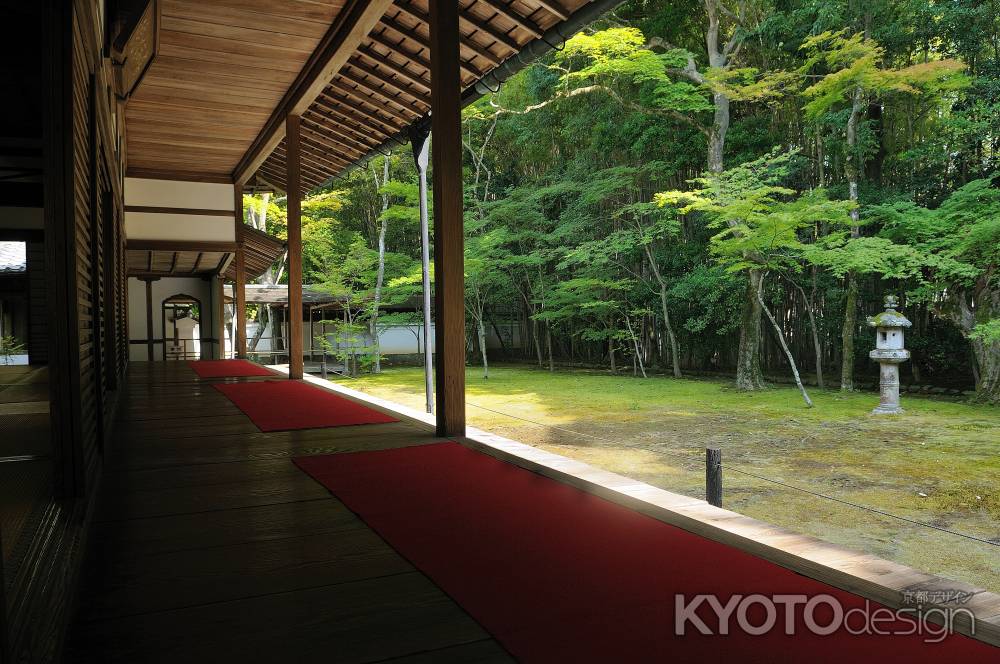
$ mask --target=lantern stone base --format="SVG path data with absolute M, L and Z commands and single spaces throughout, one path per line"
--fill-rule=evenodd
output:
M 871 413 L 878 415 L 898 415 L 904 412 L 900 405 L 899 363 L 909 358 L 909 351 L 900 349 L 894 350 L 877 349 L 870 352 L 870 358 L 880 361 L 880 403 Z
M 872 414 L 879 415 L 896 415 L 903 414 L 906 412 L 898 405 L 894 406 L 881 404 L 872 410 Z

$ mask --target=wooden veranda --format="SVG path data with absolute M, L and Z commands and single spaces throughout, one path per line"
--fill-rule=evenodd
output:
M 382 449 L 440 441 L 430 425 L 416 421 L 262 434 L 236 406 L 182 362 L 132 364 L 93 525 L 91 558 L 84 570 L 79 613 L 68 644 L 68 662 L 217 661 L 379 661 L 419 654 L 428 661 L 511 661 L 502 648 L 454 602 L 329 493 L 290 462 L 296 455 Z

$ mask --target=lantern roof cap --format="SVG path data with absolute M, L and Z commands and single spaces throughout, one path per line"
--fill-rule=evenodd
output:
M 899 304 L 897 298 L 892 295 L 887 295 L 884 302 L 885 311 L 874 316 L 868 316 L 867 321 L 869 326 L 883 328 L 897 328 L 912 327 L 912 322 L 894 308 Z

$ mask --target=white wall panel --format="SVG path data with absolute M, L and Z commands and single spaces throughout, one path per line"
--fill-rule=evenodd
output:
M 125 216 L 125 227 L 126 237 L 130 240 L 158 240 L 235 242 L 235 236 L 233 216 L 183 215 L 184 214 L 132 212 L 126 211 Z
M 137 178 L 126 178 L 124 196 L 126 206 L 166 207 L 221 210 L 234 210 L 234 187 L 230 184 L 223 184 Z

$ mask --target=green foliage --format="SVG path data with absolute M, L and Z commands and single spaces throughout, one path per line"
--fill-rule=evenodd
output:
M 625 323 L 641 321 L 658 353 L 665 353 L 658 270 L 684 363 L 692 368 L 731 369 L 749 270 L 772 271 L 762 294 L 784 325 L 797 357 L 813 357 L 803 293 L 812 300 L 817 332 L 828 363 L 838 358 L 847 272 L 860 276 L 859 308 L 871 314 L 887 291 L 907 292 L 907 315 L 921 323 L 907 339 L 914 350 L 913 366 L 934 379 L 948 372 L 971 374 L 963 333 L 975 339 L 992 338 L 992 317 L 983 313 L 974 333 L 949 325 L 942 303 L 961 291 L 968 302 L 997 264 L 997 190 L 987 183 L 1000 161 L 1000 18 L 995 2 L 880 0 L 860 4 L 817 0 L 745 3 L 748 19 L 742 26 L 723 15 L 720 38 L 740 43 L 723 68 L 708 67 L 705 49 L 705 4 L 700 0 L 633 0 L 567 42 L 565 50 L 549 54 L 464 110 L 467 308 L 469 315 L 527 317 L 525 336 L 552 330 L 556 353 L 599 362 L 611 342 L 619 354 L 631 352 Z M 329 266 L 347 257 L 363 264 L 352 284 L 357 324 L 364 326 L 375 276 L 372 258 L 382 220 L 388 222 L 384 303 L 412 302 L 420 292 L 417 190 L 411 154 L 403 147 L 390 156 L 391 180 L 382 184 L 382 156 L 315 196 L 304 208 L 306 280 L 326 281 Z M 734 102 L 724 162 L 736 166 L 714 180 L 703 173 L 715 92 Z M 861 219 L 852 237 L 847 172 L 848 156 L 856 165 Z M 845 131 L 858 88 L 861 92 L 855 150 L 849 155 Z M 284 200 L 277 197 L 269 205 L 268 220 L 280 235 L 284 229 Z M 856 346 L 860 368 L 864 359 L 869 336 L 861 335 Z M 418 320 L 410 311 L 381 321 Z
M 806 39 L 800 47 L 807 55 L 799 70 L 804 76 L 818 70 L 828 72 L 803 92 L 808 100 L 804 108 L 808 119 L 815 120 L 841 103 L 849 101 L 857 91 L 870 95 L 878 96 L 890 93 L 927 94 L 940 98 L 943 94 L 956 91 L 968 86 L 968 78 L 962 73 L 966 66 L 956 59 L 945 59 L 920 63 L 900 68 L 884 68 L 880 65 L 885 58 L 885 50 L 873 40 L 865 38 L 864 33 L 848 34 L 847 30 L 825 32 Z
M 977 325 L 970 334 L 970 338 L 980 340 L 986 343 L 1000 343 L 1000 318 L 995 318 Z
M 869 214 L 882 225 L 881 235 L 901 244 L 905 244 L 920 255 L 927 269 L 925 275 L 927 280 L 942 287 L 955 283 L 969 284 L 982 274 L 995 269 L 1000 263 L 1000 191 L 989 178 L 971 182 L 953 193 L 936 209 L 925 208 L 909 201 L 886 204 L 872 208 Z
M 795 152 L 772 152 L 764 157 L 717 174 L 710 174 L 692 181 L 700 187 L 693 190 L 663 192 L 655 196 L 660 206 L 676 206 L 682 214 L 701 212 L 709 218 L 709 227 L 718 232 L 711 238 L 711 252 L 730 273 L 754 269 L 781 272 L 798 272 L 801 268 L 801 260 L 811 253 L 802 238 L 819 225 L 842 227 L 850 224 L 850 210 L 854 207 L 850 202 L 830 200 L 824 191 L 818 189 L 801 195 L 781 183 L 788 178 Z
M 12 356 L 26 353 L 26 345 L 22 342 L 12 335 L 0 336 L 0 358 L 5 366 L 12 361 Z

